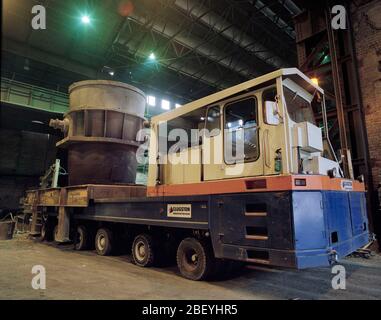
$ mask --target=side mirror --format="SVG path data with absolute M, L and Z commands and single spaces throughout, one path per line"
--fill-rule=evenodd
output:
M 265 101 L 265 119 L 267 124 L 272 125 L 278 125 L 280 122 L 280 117 L 279 115 L 277 103 L 272 101 Z

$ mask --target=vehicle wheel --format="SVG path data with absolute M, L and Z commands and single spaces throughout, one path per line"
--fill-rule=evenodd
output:
M 40 240 L 43 241 L 52 241 L 53 239 L 53 229 L 51 223 L 47 222 L 46 222 L 42 224 L 41 231 Z
M 177 259 L 177 264 L 180 272 L 185 278 L 196 281 L 201 280 L 205 280 L 209 276 L 211 271 L 214 264 L 215 259 L 213 255 L 212 249 L 208 242 L 198 240 L 194 238 L 187 238 L 182 240 L 178 248 L 176 257 Z
M 136 236 L 133 242 L 132 247 L 132 255 L 134 263 L 139 266 L 144 267 L 149 267 L 153 265 L 155 260 L 155 252 L 152 237 L 149 235 L 145 234 L 141 234 L 137 236 Z
M 82 225 L 78 225 L 76 229 L 75 241 L 74 248 L 79 251 L 82 250 L 87 250 L 90 248 L 91 244 L 91 236 L 89 230 L 86 226 Z
M 110 255 L 112 254 L 113 246 L 113 236 L 111 230 L 107 228 L 100 228 L 97 232 L 95 239 L 95 247 L 96 251 L 99 255 L 106 256 Z

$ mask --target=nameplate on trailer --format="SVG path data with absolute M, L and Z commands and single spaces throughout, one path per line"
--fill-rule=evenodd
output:
M 342 190 L 351 191 L 353 190 L 353 183 L 352 181 L 344 180 L 342 181 L 341 182 L 341 188 Z
M 167 204 L 167 216 L 170 217 L 190 218 L 191 218 L 191 204 Z

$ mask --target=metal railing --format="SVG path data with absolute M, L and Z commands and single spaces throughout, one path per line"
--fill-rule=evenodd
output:
M 61 92 L 48 89 L 10 79 L 9 78 L 1 77 L 1 102 L 4 102 L 19 106 L 31 108 L 39 110 L 63 114 L 68 111 L 69 105 L 69 95 Z

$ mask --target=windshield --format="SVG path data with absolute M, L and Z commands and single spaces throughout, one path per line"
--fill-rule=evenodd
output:
M 284 87 L 284 92 L 287 108 L 288 113 L 292 121 L 298 123 L 306 121 L 316 125 L 312 107 L 310 102 L 309 102 L 296 93 L 285 86 Z

